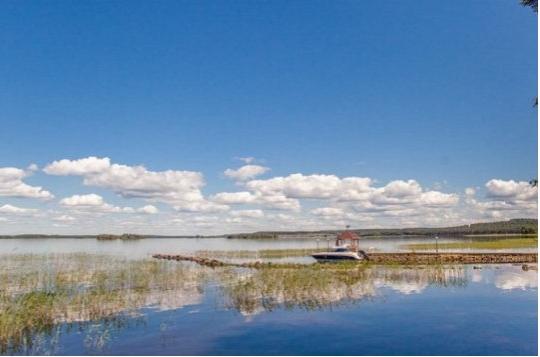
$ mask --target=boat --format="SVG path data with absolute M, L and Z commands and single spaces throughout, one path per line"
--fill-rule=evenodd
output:
M 350 251 L 348 247 L 336 247 L 333 251 L 313 253 L 314 254 L 310 255 L 318 261 L 322 262 L 326 261 L 347 260 L 364 260 L 357 252 Z
M 347 230 L 338 234 L 336 238 L 336 244 L 334 249 L 330 251 L 313 253 L 311 256 L 320 262 L 348 260 L 362 260 L 367 259 L 367 255 L 363 251 L 359 250 L 358 243 L 359 239 L 360 239 L 358 235 L 351 231 Z

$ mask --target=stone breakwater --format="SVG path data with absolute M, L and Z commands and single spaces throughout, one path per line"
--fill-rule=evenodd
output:
M 442 263 L 473 264 L 515 263 L 533 263 L 537 262 L 537 253 L 370 253 L 369 258 L 370 262 L 375 263 L 421 264 Z
M 453 263 L 458 264 L 484 264 L 507 263 L 537 263 L 537 253 L 370 253 L 367 259 L 361 262 L 369 261 L 369 263 L 380 264 L 436 264 L 440 263 L 449 264 Z M 280 267 L 305 266 L 301 264 L 252 262 L 238 263 L 226 262 L 210 258 L 194 256 L 167 254 L 154 254 L 152 258 L 181 261 L 190 261 L 201 265 L 213 267 L 230 266 L 252 268 L 258 268 L 268 266 Z

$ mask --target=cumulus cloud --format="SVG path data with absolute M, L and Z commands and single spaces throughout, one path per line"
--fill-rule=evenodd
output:
M 146 214 L 156 214 L 160 211 L 155 206 L 151 205 L 146 205 L 142 207 L 137 209 L 137 213 L 138 212 Z
M 68 215 L 63 215 L 55 217 L 51 218 L 55 221 L 62 222 L 72 222 L 76 220 L 77 219 L 73 217 Z
M 494 198 L 511 202 L 520 201 L 529 201 L 536 200 L 538 192 L 536 187 L 534 187 L 527 182 L 523 181 L 519 182 L 512 180 L 507 181 L 498 179 L 492 179 L 485 184 L 488 191 L 488 196 Z
M 234 217 L 241 217 L 256 218 L 260 218 L 264 217 L 264 213 L 262 210 L 258 209 L 253 209 L 255 210 L 240 210 L 232 211 L 231 210 L 230 215 Z
M 104 201 L 104 199 L 99 195 L 92 193 L 93 194 L 75 195 L 62 199 L 59 203 L 66 208 L 78 211 L 88 212 L 109 213 L 139 213 L 152 214 L 157 213 L 157 208 L 153 206 L 149 205 L 136 209 L 129 207 L 121 207 L 112 205 Z
M 60 205 L 71 206 L 100 206 L 104 204 L 104 201 L 102 197 L 96 194 L 88 194 L 84 195 L 74 195 L 60 200 Z
M 344 213 L 343 209 L 339 208 L 329 207 L 322 207 L 311 210 L 311 213 L 317 216 L 330 217 L 341 217 Z
M 204 199 L 193 201 L 185 201 L 175 205 L 173 207 L 175 210 L 185 212 L 218 212 L 225 211 L 229 210 L 229 206 L 213 202 L 208 201 Z
M 5 204 L 1 206 L 0 207 L 0 213 L 7 214 L 25 214 L 37 212 L 37 210 L 35 209 L 23 208 L 15 206 L 9 204 Z
M 244 167 L 226 170 L 226 176 L 234 180 L 240 188 L 237 192 L 219 192 L 207 197 L 201 192 L 205 185 L 203 176 L 200 172 L 175 170 L 153 171 L 143 166 L 132 166 L 115 163 L 106 157 L 101 158 L 92 156 L 73 160 L 65 159 L 49 163 L 42 170 L 49 175 L 70 175 L 80 177 L 85 185 L 107 189 L 127 199 L 138 198 L 146 202 L 140 207 L 126 207 L 111 204 L 95 193 L 74 195 L 60 200 L 61 211 L 42 211 L 49 223 L 76 222 L 80 214 L 96 222 L 106 218 L 119 224 L 133 222 L 148 223 L 143 214 L 159 214 L 157 203 L 165 203 L 177 212 L 162 213 L 159 217 L 168 217 L 166 222 L 156 223 L 147 230 L 164 229 L 169 233 L 181 228 L 186 234 L 194 226 L 197 233 L 220 233 L 233 231 L 270 230 L 280 226 L 289 229 L 327 229 L 353 224 L 370 227 L 439 226 L 455 225 L 488 219 L 493 220 L 535 216 L 537 211 L 537 188 L 521 181 L 494 179 L 488 181 L 483 188 L 471 186 L 458 193 L 444 192 L 436 185 L 424 186 L 414 179 L 396 180 L 381 184 L 368 177 L 341 177 L 330 174 L 306 174 L 298 173 L 282 176 L 263 178 L 257 177 L 269 171 L 267 167 L 257 165 L 253 158 L 244 158 Z M 11 168 L 0 169 L 0 196 L 51 198 L 51 193 L 22 181 L 38 167 L 31 164 L 26 170 Z M 35 211 L 8 205 L 0 206 L 0 213 L 7 216 Z M 170 228 L 172 217 L 176 217 L 174 228 Z M 130 215 L 105 215 L 108 213 L 125 213 Z
M 55 161 L 45 167 L 44 172 L 51 175 L 70 175 L 81 176 L 85 185 L 107 188 L 124 197 L 129 198 L 133 197 L 168 203 L 180 210 L 200 210 L 204 211 L 226 209 L 207 201 L 203 196 L 201 189 L 205 184 L 203 176 L 200 172 L 171 170 L 161 171 L 151 171 L 142 166 L 131 166 L 111 163 L 109 158 L 88 157 L 76 160 L 63 160 Z
M 255 202 L 257 198 L 256 195 L 246 191 L 240 192 L 224 192 L 216 194 L 211 198 L 216 202 L 229 205 L 232 204 L 247 204 Z
M 44 199 L 50 199 L 54 197 L 50 192 L 45 190 L 40 186 L 31 186 L 23 182 L 23 179 L 29 175 L 30 173 L 20 169 L 11 167 L 0 168 L 0 196 L 33 198 Z
M 340 185 L 341 181 L 337 176 L 331 175 L 313 175 L 293 174 L 286 177 L 276 177 L 265 180 L 255 180 L 247 182 L 246 187 L 253 191 L 266 195 L 273 196 L 282 194 L 291 198 L 329 198 L 333 196 Z
M 492 179 L 485 184 L 487 192 L 485 199 L 478 199 L 473 195 L 468 196 L 466 202 L 473 212 L 480 215 L 480 217 L 496 219 L 505 219 L 523 217 L 537 217 L 537 188 L 524 181 L 517 182 L 513 180 Z
M 469 187 L 465 189 L 465 195 L 470 197 L 475 195 L 476 194 L 476 190 L 473 187 Z
M 257 192 L 258 193 L 253 193 L 245 191 L 239 192 L 225 192 L 219 193 L 211 197 L 211 200 L 221 204 L 229 205 L 252 204 L 258 204 L 270 209 L 276 209 L 296 211 L 300 209 L 300 204 L 298 200 L 289 198 L 281 194 L 267 195 Z
M 436 207 L 452 206 L 458 203 L 459 199 L 458 195 L 454 194 L 448 194 L 436 191 L 429 191 L 420 194 L 419 204 L 427 206 Z
M 108 170 L 111 166 L 110 158 L 99 158 L 92 156 L 91 157 L 75 160 L 62 159 L 47 165 L 43 170 L 46 173 L 50 175 L 78 175 L 82 176 L 92 174 L 98 174 Z
M 252 179 L 265 173 L 271 170 L 267 167 L 257 165 L 249 164 L 241 167 L 235 170 L 233 169 L 228 169 L 224 171 L 224 175 L 229 178 L 239 181 L 244 181 Z
M 285 177 L 276 177 L 264 180 L 253 180 L 246 182 L 245 186 L 249 191 L 219 193 L 213 196 L 213 200 L 226 204 L 255 204 L 280 206 L 285 209 L 299 210 L 300 206 L 299 199 L 326 200 L 339 203 L 350 204 L 358 210 L 375 211 L 390 211 L 411 208 L 407 206 L 421 206 L 435 208 L 451 207 L 457 204 L 459 200 L 459 196 L 455 194 L 449 194 L 436 191 L 424 191 L 418 182 L 414 180 L 405 181 L 401 180 L 392 181 L 385 186 L 377 188 L 372 186 L 372 179 L 364 177 L 347 177 L 343 178 L 333 175 L 305 175 L 296 173 Z M 314 211 L 315 215 L 325 211 Z

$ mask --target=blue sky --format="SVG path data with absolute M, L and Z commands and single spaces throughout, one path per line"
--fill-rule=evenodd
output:
M 432 190 L 462 195 L 466 187 L 474 187 L 484 194 L 486 182 L 495 179 L 518 183 L 537 176 L 537 110 L 531 106 L 537 91 L 537 15 L 515 1 L 383 1 L 139 1 L 79 2 L 64 1 L 0 2 L 0 39 L 4 50 L 0 60 L 0 153 L 0 166 L 24 169 L 33 162 L 40 168 L 25 176 L 24 182 L 48 190 L 56 197 L 46 202 L 6 191 L 0 198 L 0 206 L 32 207 L 43 214 L 43 229 L 72 231 L 74 227 L 47 227 L 62 198 L 74 195 L 96 193 L 115 205 L 157 204 L 161 213 L 178 214 L 170 203 L 138 195 L 126 197 L 118 187 L 83 184 L 83 176 L 45 174 L 41 169 L 57 159 L 108 158 L 119 165 L 144 165 L 149 171 L 184 170 L 202 173 L 206 184 L 200 188 L 205 200 L 221 192 L 246 191 L 246 183 L 228 179 L 223 172 L 244 165 L 237 157 L 256 157 L 254 164 L 272 169 L 257 179 L 287 176 L 296 173 L 370 178 L 379 189 L 396 180 L 416 180 L 425 192 Z M 336 202 L 319 202 L 320 197 L 289 197 L 301 199 L 302 208 L 337 206 Z M 20 231 L 24 217 L 6 217 L 3 232 Z M 507 210 L 500 218 L 533 213 L 529 205 L 525 211 Z M 229 227 L 233 230 L 265 228 L 266 219 L 260 225 Z M 375 217 L 371 225 L 390 223 L 382 217 Z M 485 217 L 466 215 L 455 221 Z M 266 207 L 242 207 L 255 211 Z M 430 224 L 417 220 L 411 223 Z

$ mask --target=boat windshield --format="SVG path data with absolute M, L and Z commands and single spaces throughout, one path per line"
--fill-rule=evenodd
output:
M 346 252 L 349 250 L 345 247 L 339 247 L 334 250 L 337 252 Z

